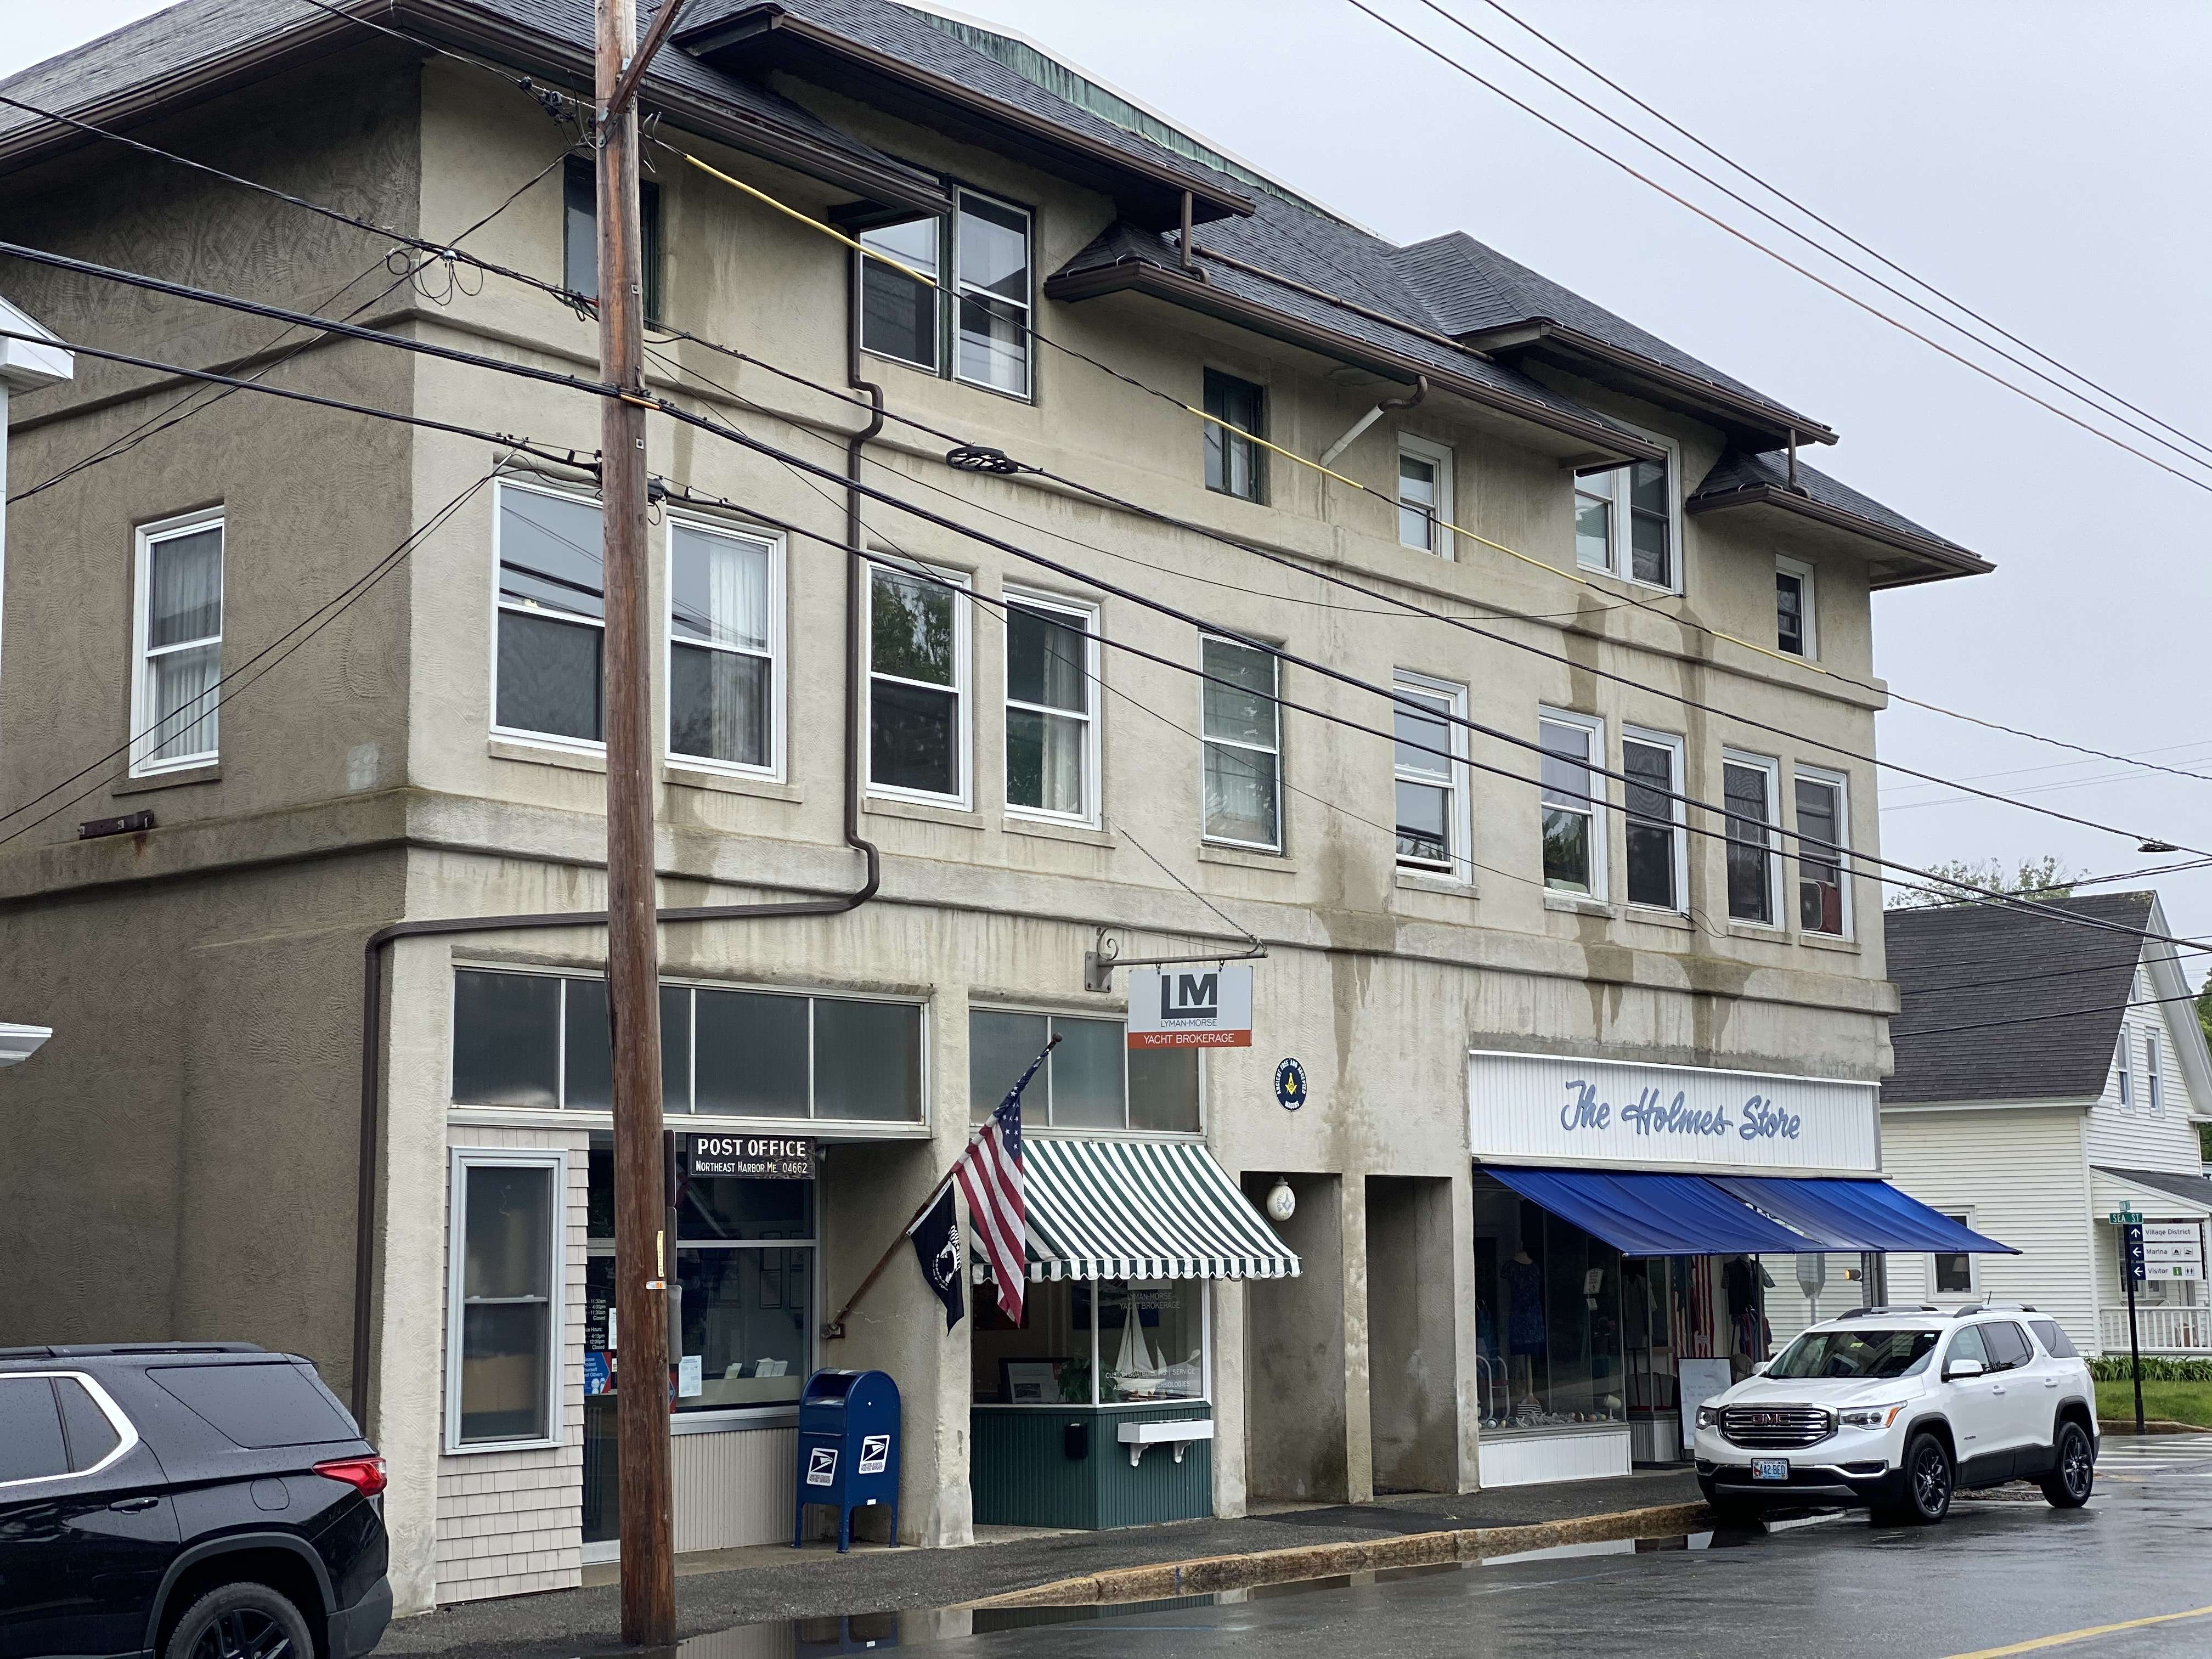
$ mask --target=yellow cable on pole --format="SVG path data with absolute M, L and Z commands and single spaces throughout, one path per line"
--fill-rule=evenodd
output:
M 800 223 L 934 290 L 950 294 L 939 277 L 926 274 L 786 204 L 773 196 L 708 164 L 690 153 L 659 141 L 691 166 Z M 1368 485 L 1172 397 L 1157 394 L 1194 417 L 1237 434 L 1273 453 L 1364 494 L 1391 502 L 1394 499 Z M 1603 592 L 1585 577 L 1497 542 L 1438 516 L 1431 521 L 1445 530 L 1582 587 Z M 1631 602 L 1665 619 L 1785 664 L 1826 676 L 1831 672 L 1818 663 L 1772 649 L 1706 626 L 1669 617 L 1631 596 Z M 1055 344 L 1029 325 L 1022 325 L 1026 333 L 1049 344 Z

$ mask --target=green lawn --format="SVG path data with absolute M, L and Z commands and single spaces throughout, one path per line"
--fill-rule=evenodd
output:
M 2146 1380 L 2142 1385 L 2145 1417 L 2212 1427 L 2212 1382 L 2160 1382 Z M 2133 1426 L 2134 1410 L 2132 1382 L 2124 1380 L 2116 1382 L 2100 1381 L 2096 1383 L 2098 1411 L 2101 1425 L 2107 1429 Z

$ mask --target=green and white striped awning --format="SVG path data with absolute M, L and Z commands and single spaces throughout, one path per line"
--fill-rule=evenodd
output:
M 1024 1137 L 1024 1175 L 1031 1279 L 1126 1279 L 1277 1278 L 1298 1275 L 1302 1265 L 1203 1145 L 1194 1143 L 1084 1139 L 1039 1134 Z

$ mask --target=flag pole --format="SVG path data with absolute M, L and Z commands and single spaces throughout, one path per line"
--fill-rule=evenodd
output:
M 915 1210 L 908 1223 L 897 1231 L 873 1266 L 855 1288 L 836 1316 L 824 1323 L 822 1333 L 823 1340 L 840 1340 L 845 1336 L 844 1321 L 896 1254 L 901 1243 L 907 1239 L 954 1181 L 958 1164 L 957 1159 Z M 1039 1055 L 1040 1060 L 1059 1045 L 1061 1037 L 1055 1032 Z M 981 1125 L 970 1133 L 968 1145 L 972 1147 L 981 1132 Z

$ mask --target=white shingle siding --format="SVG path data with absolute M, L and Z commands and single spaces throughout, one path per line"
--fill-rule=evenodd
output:
M 2090 1255 L 2088 1175 L 2084 1150 L 2084 1113 L 2075 1108 L 1930 1110 L 1906 1108 L 1887 1110 L 1882 1117 L 1884 1177 L 1911 1196 L 1946 1213 L 1969 1213 L 1974 1230 L 2023 1252 L 2020 1256 L 1982 1255 L 1976 1260 L 1977 1287 L 1998 1299 L 2027 1301 L 2056 1316 L 2077 1345 L 2091 1350 L 2097 1340 Z M 1892 1301 L 1955 1303 L 1965 1298 L 1933 1292 L 1931 1256 L 1896 1253 L 1887 1257 L 1887 1292 Z
M 455 1125 L 448 1128 L 448 1146 L 567 1150 L 568 1154 L 562 1328 L 562 1443 L 552 1448 L 443 1455 L 440 1458 L 437 1487 L 436 1597 L 442 1603 L 577 1586 L 581 1583 L 582 1387 L 588 1187 L 588 1136 L 581 1131 L 495 1128 Z

